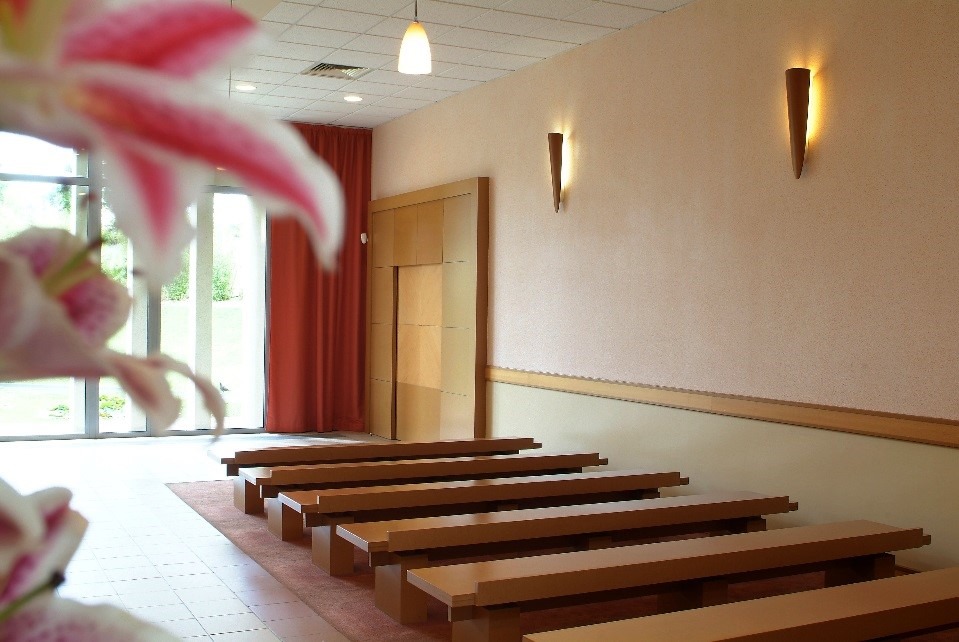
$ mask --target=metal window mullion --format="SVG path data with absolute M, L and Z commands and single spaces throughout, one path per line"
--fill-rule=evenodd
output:
M 82 165 L 84 161 L 87 166 L 87 178 L 84 183 L 63 183 L 65 184 L 77 184 L 78 188 L 88 186 L 88 197 L 86 201 L 86 220 L 78 231 L 88 240 L 99 238 L 101 234 L 102 206 L 102 191 L 103 187 L 101 173 L 98 169 L 99 163 L 95 156 L 88 154 L 84 157 L 82 153 L 78 155 L 78 164 Z M 99 378 L 85 378 L 84 383 L 84 420 L 85 436 L 89 438 L 95 438 L 100 436 L 99 427 Z M 100 254 L 98 248 L 97 253 L 98 261 Z

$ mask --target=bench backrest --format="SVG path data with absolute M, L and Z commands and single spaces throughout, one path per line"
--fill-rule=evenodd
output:
M 637 639 L 649 642 L 705 642 L 715 640 L 762 640 L 770 642 L 787 642 L 811 639 L 836 641 L 884 638 L 939 627 L 959 624 L 959 567 L 733 603 L 685 611 L 527 635 L 524 642 L 580 642 L 584 640 L 602 640 L 606 642 L 632 642 Z
M 273 447 L 254 450 L 237 451 L 233 456 L 222 457 L 220 461 L 234 471 L 236 467 L 306 464 L 312 463 L 421 458 L 428 457 L 505 454 L 542 447 L 540 443 L 525 437 L 505 437 L 501 438 L 484 438 L 419 442 L 354 443 L 302 446 Z
M 506 511 L 500 512 L 432 517 L 340 525 L 337 533 L 367 552 L 395 552 L 524 540 L 548 537 L 619 531 L 744 518 L 787 512 L 796 508 L 787 496 L 774 497 L 748 492 L 722 492 L 708 494 Z
M 604 471 L 570 474 L 544 475 L 413 484 L 306 491 L 288 491 L 278 495 L 281 502 L 303 513 L 343 513 L 452 504 L 575 497 L 585 497 L 610 493 L 627 493 L 687 484 L 689 479 L 674 471 Z
M 255 485 L 290 486 L 326 483 L 461 476 L 485 474 L 508 474 L 528 472 L 532 474 L 540 471 L 574 469 L 590 466 L 604 465 L 608 462 L 597 453 L 574 453 L 570 454 L 526 454 L 403 460 L 369 461 L 294 466 L 245 468 L 240 471 L 240 476 Z
M 407 572 L 410 582 L 450 606 L 484 606 L 643 586 L 648 586 L 872 555 L 922 546 L 928 542 L 921 529 L 903 529 L 867 521 L 851 521 L 765 531 L 524 558 L 522 564 L 504 560 L 421 569 Z

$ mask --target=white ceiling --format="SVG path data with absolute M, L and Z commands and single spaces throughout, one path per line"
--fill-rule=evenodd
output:
M 246 62 L 248 66 L 231 68 L 230 77 L 218 80 L 217 89 L 229 93 L 230 99 L 257 105 L 275 118 L 356 127 L 373 127 L 539 61 L 629 27 L 686 4 L 692 0 L 420 0 L 419 17 L 427 32 L 432 48 L 433 73 L 426 76 L 408 76 L 395 71 L 401 39 L 413 15 L 413 2 L 406 0 L 304 0 L 272 2 L 244 0 L 236 5 L 258 4 L 262 28 L 274 41 Z M 374 70 L 357 80 L 341 80 L 301 75 L 303 71 L 320 62 L 369 67 Z M 256 92 L 241 93 L 233 87 L 242 81 L 257 86 Z M 350 93 L 363 97 L 362 103 L 348 103 L 342 99 Z

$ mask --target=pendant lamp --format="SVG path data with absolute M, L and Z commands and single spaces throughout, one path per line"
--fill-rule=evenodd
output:
M 398 63 L 398 71 L 405 74 L 420 75 L 431 73 L 431 55 L 429 42 L 425 31 L 418 19 L 418 3 L 414 1 L 414 20 L 409 26 L 406 31 L 401 44 Z

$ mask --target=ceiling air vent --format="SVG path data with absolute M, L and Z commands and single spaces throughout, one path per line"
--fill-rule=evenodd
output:
M 354 80 L 359 78 L 371 71 L 371 68 L 360 67 L 327 63 L 320 63 L 305 70 L 301 74 L 306 75 L 332 78 L 344 80 Z

